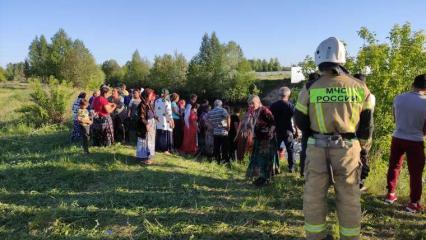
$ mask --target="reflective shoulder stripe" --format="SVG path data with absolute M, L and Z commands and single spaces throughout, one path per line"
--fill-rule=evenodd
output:
M 342 226 L 339 226 L 340 230 L 340 233 L 344 236 L 352 237 L 355 236 L 359 236 L 360 234 L 360 227 L 351 228 L 347 228 Z
M 322 133 L 328 133 L 326 128 L 325 125 L 325 121 L 323 112 L 322 103 L 315 103 L 315 112 L 317 123 L 319 128 L 319 132 Z
M 355 132 L 357 128 L 358 122 L 360 119 L 360 114 L 362 109 L 362 105 L 360 104 L 353 104 L 352 107 L 352 113 L 349 119 L 350 123 L 350 125 L 348 126 L 350 130 L 348 131 L 352 132 Z
M 370 94 L 366 101 L 363 104 L 362 110 L 363 108 L 363 110 L 367 109 L 372 110 L 374 109 L 376 100 L 374 95 Z
M 296 109 L 306 115 L 308 114 L 308 107 L 303 105 L 302 103 L 298 102 L 297 101 L 296 108 Z
M 318 233 L 322 232 L 326 230 L 326 225 L 324 224 L 320 224 L 316 225 L 305 223 L 304 227 L 305 231 L 309 232 L 310 233 Z

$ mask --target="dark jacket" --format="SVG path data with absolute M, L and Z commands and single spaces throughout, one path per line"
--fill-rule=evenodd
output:
M 288 134 L 288 132 L 294 133 L 293 132 L 292 120 L 294 113 L 294 108 L 293 104 L 289 101 L 287 101 L 279 100 L 275 102 L 270 106 L 270 110 L 273 114 L 276 125 L 276 131 L 278 135 L 283 135 Z
M 137 111 L 138 118 L 136 124 L 136 133 L 137 137 L 144 138 L 146 137 L 147 132 L 147 128 L 149 115 L 149 111 L 153 111 L 152 110 L 151 104 L 147 103 L 146 99 L 142 98 L 141 97 L 141 101 L 138 107 L 138 113 Z
M 272 139 L 272 129 L 275 125 L 274 117 L 270 110 L 267 108 L 263 106 L 261 106 L 258 113 L 256 123 L 254 128 L 255 138 L 257 139 L 264 140 L 268 140 Z

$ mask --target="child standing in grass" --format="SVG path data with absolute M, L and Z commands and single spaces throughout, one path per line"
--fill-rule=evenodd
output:
M 80 125 L 82 140 L 83 138 L 83 148 L 85 153 L 89 155 L 89 149 L 88 151 L 90 136 L 90 126 L 92 123 L 92 121 L 90 117 L 89 112 L 87 109 L 88 105 L 89 105 L 87 100 L 86 99 L 82 99 L 80 103 L 80 107 L 78 110 L 77 115 L 77 119 Z

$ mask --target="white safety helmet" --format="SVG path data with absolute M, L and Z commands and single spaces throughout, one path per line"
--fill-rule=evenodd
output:
M 346 61 L 346 52 L 344 44 L 336 38 L 334 37 L 330 37 L 319 44 L 315 53 L 315 61 L 316 65 L 318 65 L 324 62 L 330 62 L 340 64 L 344 64 Z

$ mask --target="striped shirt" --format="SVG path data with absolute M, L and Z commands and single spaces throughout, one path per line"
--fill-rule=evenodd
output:
M 217 136 L 227 136 L 228 134 L 228 119 L 229 115 L 227 111 L 223 108 L 221 107 L 217 107 L 207 113 L 207 119 L 209 122 L 213 127 L 213 134 Z

